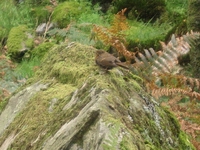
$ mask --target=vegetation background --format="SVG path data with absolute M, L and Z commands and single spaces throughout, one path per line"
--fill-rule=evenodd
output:
M 23 81 L 32 77 L 37 70 L 41 63 L 41 60 L 47 51 L 55 45 L 65 42 L 70 42 L 75 41 L 86 45 L 90 45 L 94 47 L 104 49 L 111 52 L 112 48 L 96 38 L 92 30 L 94 25 L 107 27 L 112 26 L 113 19 L 115 14 L 122 9 L 127 8 L 125 15 L 128 22 L 129 28 L 123 32 L 126 42 L 126 47 L 131 51 L 139 50 L 140 52 L 151 47 L 158 51 L 161 49 L 160 41 L 168 42 L 174 33 L 178 38 L 191 30 L 196 31 L 200 31 L 200 15 L 199 17 L 200 3 L 196 0 L 136 0 L 132 1 L 128 0 L 1 0 L 0 4 L 0 81 L 2 86 L 0 89 L 0 113 L 7 103 L 6 99 L 13 91 L 5 87 L 13 86 L 9 81 L 15 82 L 16 88 L 25 82 Z M 178 118 L 183 129 L 191 136 L 191 140 L 196 148 L 200 148 L 200 109 L 199 99 L 193 99 L 184 95 L 161 97 L 158 102 L 165 104 L 172 110 Z M 190 77 L 199 78 L 200 74 L 200 42 L 196 40 L 194 46 L 188 56 L 180 59 L 180 63 L 184 69 L 183 74 Z M 24 55 L 18 54 L 15 50 L 20 48 L 18 40 L 25 39 L 23 33 L 29 31 L 33 38 L 27 40 L 25 45 L 29 47 L 28 51 Z M 41 35 L 36 34 L 35 29 L 42 23 L 51 23 L 55 23 L 55 27 L 51 30 L 46 31 Z

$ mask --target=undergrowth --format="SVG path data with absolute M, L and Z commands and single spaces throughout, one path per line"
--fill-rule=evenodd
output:
M 34 23 L 33 19 L 30 14 L 30 10 L 31 10 L 29 6 L 24 4 L 17 5 L 12 1 L 14 0 L 2 0 L 0 3 L 0 30 L 0 39 L 5 38 L 7 37 L 9 32 L 12 27 L 17 26 L 20 24 L 25 24 L 29 26 L 33 27 Z
M 36 72 L 39 67 L 40 63 L 40 58 L 34 57 L 27 60 L 24 60 L 19 64 L 15 70 L 15 71 L 18 76 L 18 78 L 22 79 L 25 78 L 27 79 L 33 77 L 34 73 Z

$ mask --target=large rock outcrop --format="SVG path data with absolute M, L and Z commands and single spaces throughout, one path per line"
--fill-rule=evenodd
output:
M 170 112 L 162 107 L 150 96 L 143 90 L 139 83 L 140 78 L 128 71 L 120 68 L 115 68 L 107 72 L 95 65 L 94 56 L 96 50 L 92 47 L 83 45 L 76 43 L 64 43 L 52 49 L 46 54 L 41 67 L 33 78 L 29 80 L 22 90 L 13 94 L 3 112 L 1 112 L 0 118 L 4 123 L 0 122 L 0 149 L 13 149 L 30 150 L 34 149 L 53 150 L 61 149 L 70 150 L 76 150 L 80 149 L 87 150 L 135 150 L 176 149 L 193 149 L 186 136 L 181 130 L 176 120 Z

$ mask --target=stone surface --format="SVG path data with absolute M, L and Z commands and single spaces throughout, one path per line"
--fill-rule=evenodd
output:
M 47 84 L 42 84 L 39 82 L 38 82 L 28 87 L 14 95 L 10 98 L 8 103 L 6 107 L 2 113 L 1 112 L 0 119 L 0 136 L 3 132 L 9 125 L 20 111 L 25 107 L 26 103 L 30 100 L 31 96 L 32 96 L 36 93 L 42 89 L 43 89 L 47 88 Z

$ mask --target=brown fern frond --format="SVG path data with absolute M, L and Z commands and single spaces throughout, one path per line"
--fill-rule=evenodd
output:
M 126 30 L 129 28 L 128 23 L 126 19 L 126 16 L 124 14 L 127 9 L 128 8 L 125 8 L 123 9 L 116 14 L 115 15 L 111 26 L 109 30 L 110 32 L 115 34 L 119 34 L 121 31 Z
M 105 44 L 113 46 L 117 50 L 120 55 L 124 56 L 127 61 L 130 62 L 134 59 L 135 55 L 135 53 L 127 50 L 125 45 L 126 41 L 124 38 L 124 35 L 120 32 L 127 29 L 128 29 L 128 24 L 126 20 L 126 18 L 124 14 L 126 10 L 126 9 L 127 8 L 123 9 L 115 15 L 112 25 L 110 28 L 107 28 L 94 25 L 93 30 L 93 31 L 99 39 L 105 43 Z
M 200 32 L 193 32 L 192 29 L 189 33 L 188 31 L 186 35 L 183 35 L 184 42 L 185 40 L 186 42 L 192 44 L 190 45 L 195 45 L 195 41 L 194 43 L 195 40 L 200 38 Z
M 156 89 L 153 89 L 152 92 L 152 96 L 155 96 L 153 97 L 158 98 L 162 96 L 170 96 L 178 94 L 182 94 L 190 97 L 196 98 L 200 100 L 200 93 L 198 93 L 194 91 L 186 90 L 179 88 L 170 88 L 172 89 L 168 88 L 160 88 Z
M 122 42 L 119 41 L 121 40 L 115 39 L 112 40 L 112 45 L 118 52 L 120 54 L 125 57 L 126 61 L 129 63 L 131 63 L 131 59 L 132 61 L 135 57 L 135 53 L 133 52 L 128 51 L 125 46 Z
M 187 89 L 193 89 L 191 90 L 195 89 L 193 88 L 200 89 L 200 80 L 196 78 L 193 78 L 187 77 L 183 75 L 165 74 L 159 74 L 158 76 L 162 82 L 163 86 L 172 88 L 176 88 L 177 87 Z
M 104 44 L 109 45 L 110 45 L 111 42 L 112 44 L 112 39 L 113 35 L 109 32 L 107 28 L 99 26 L 93 25 L 93 33 L 97 34 L 95 36 L 95 38 L 97 38 L 104 42 Z
M 166 62 L 166 61 L 162 56 L 161 54 L 161 56 L 157 55 L 157 54 L 152 48 L 148 49 L 150 50 L 144 49 L 145 55 L 141 54 L 143 53 L 138 53 L 138 56 L 134 59 L 136 62 L 138 67 L 140 65 L 138 64 L 143 64 L 143 67 L 141 67 L 145 70 L 151 70 L 152 72 L 152 74 L 156 74 L 156 72 L 161 72 L 166 73 L 164 72 L 168 73 L 170 72 L 170 68 L 167 66 L 169 66 Z M 144 66 L 145 64 L 145 68 Z M 141 63 L 142 62 L 144 63 Z

